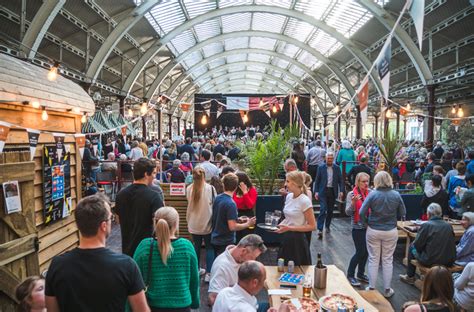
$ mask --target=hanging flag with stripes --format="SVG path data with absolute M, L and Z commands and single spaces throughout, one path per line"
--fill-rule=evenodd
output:
M 411 5 L 409 11 L 410 14 L 413 20 L 417 35 L 418 42 L 420 50 L 421 52 L 422 48 L 423 34 L 424 14 L 425 0 L 408 0 L 411 1 Z
M 383 97 L 388 100 L 390 80 L 390 73 L 391 51 L 391 37 L 389 37 L 385 43 L 378 56 L 376 60 L 376 66 L 380 79 L 382 83 L 383 93 Z
M 362 125 L 366 124 L 367 120 L 368 102 L 369 84 L 368 80 L 368 76 L 366 76 L 361 85 L 359 89 L 357 94 L 359 103 L 359 107 L 361 116 L 361 123 Z

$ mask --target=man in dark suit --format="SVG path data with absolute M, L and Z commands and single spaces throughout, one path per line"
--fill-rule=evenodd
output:
M 317 221 L 318 233 L 318 238 L 322 239 L 322 232 L 325 224 L 326 226 L 326 231 L 329 233 L 336 198 L 342 198 L 343 194 L 344 184 L 340 167 L 333 164 L 334 160 L 334 155 L 331 151 L 326 154 L 326 163 L 319 166 L 314 186 L 314 195 L 315 199 L 320 201 L 320 213 Z

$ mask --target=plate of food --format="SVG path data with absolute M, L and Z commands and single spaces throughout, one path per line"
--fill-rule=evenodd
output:
M 268 231 L 276 231 L 279 229 L 277 228 L 279 227 L 275 226 L 268 225 L 264 223 L 258 223 L 257 226 L 258 227 Z
M 326 296 L 320 298 L 319 302 L 322 307 L 323 308 L 329 311 L 337 311 L 338 307 L 342 306 L 346 308 L 346 309 L 350 311 L 354 309 L 357 305 L 355 300 L 352 297 L 341 294 L 335 293 L 330 295 Z
M 286 304 L 287 304 L 290 312 L 312 312 L 319 311 L 320 307 L 320 305 L 315 299 L 309 298 L 294 298 L 292 299 L 288 299 L 282 302 Z

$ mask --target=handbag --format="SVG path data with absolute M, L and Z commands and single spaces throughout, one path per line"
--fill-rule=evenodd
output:
M 145 283 L 145 288 L 144 290 L 145 294 L 147 293 L 150 285 L 151 272 L 152 266 L 152 258 L 154 242 L 154 241 L 153 237 L 152 240 L 150 244 L 150 249 L 149 253 L 148 266 L 147 275 Z

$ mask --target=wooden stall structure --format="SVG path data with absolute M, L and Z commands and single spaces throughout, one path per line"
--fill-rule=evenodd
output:
M 22 211 L 6 215 L 3 190 L 0 190 L 0 258 L 0 311 L 14 311 L 15 307 L 14 289 L 19 282 L 30 275 L 37 275 L 47 269 L 53 257 L 77 246 L 78 240 L 78 232 L 72 215 L 45 226 L 43 194 L 43 147 L 54 145 L 53 132 L 65 134 L 64 144 L 70 149 L 70 180 L 72 204 L 72 212 L 81 196 L 81 162 L 78 149 L 75 142 L 74 134 L 81 132 L 81 117 L 83 112 L 93 113 L 95 106 L 91 98 L 80 86 L 65 78 L 58 76 L 57 80 L 51 82 L 47 80 L 47 70 L 8 56 L 0 54 L 0 122 L 7 123 L 10 127 L 3 151 L 0 155 L 0 183 L 11 181 L 19 181 Z M 25 128 L 41 131 L 35 153 L 31 158 L 28 134 Z M 42 106 L 48 111 L 48 120 L 42 120 Z M 40 109 L 32 106 L 33 101 L 39 101 Z

